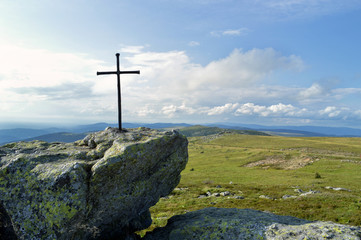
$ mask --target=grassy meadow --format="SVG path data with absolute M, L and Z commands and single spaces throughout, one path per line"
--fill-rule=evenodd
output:
M 180 184 L 169 196 L 160 200 L 151 210 L 153 224 L 147 231 L 166 224 L 168 219 L 172 216 L 208 207 L 231 208 L 250 208 L 270 212 L 281 215 L 288 215 L 310 220 L 332 221 L 343 224 L 356 225 L 361 225 L 361 138 L 295 137 L 263 136 L 234 134 L 189 137 L 189 161 L 186 168 L 183 172 Z M 206 196 L 207 192 L 212 193 L 230 192 L 229 196 Z M 311 190 L 319 192 L 300 197 L 302 191 L 307 192 Z M 324 188 L 329 186 L 344 189 L 339 191 Z M 286 195 L 293 196 L 287 199 L 282 198 Z M 261 194 L 268 198 L 260 198 Z

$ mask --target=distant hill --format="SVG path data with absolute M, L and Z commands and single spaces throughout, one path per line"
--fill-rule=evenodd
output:
M 317 133 L 304 131 L 283 129 L 271 129 L 273 130 L 265 129 L 259 129 L 259 130 L 269 134 L 272 135 L 288 137 L 326 137 L 328 136 L 323 134 Z M 330 137 L 329 135 L 328 137 Z
M 244 130 L 224 129 L 216 127 L 209 127 L 198 125 L 187 127 L 177 124 L 173 126 L 178 129 L 178 131 L 182 134 L 188 137 L 201 136 L 206 136 L 215 134 L 228 133 L 232 133 L 252 135 L 269 135 L 269 134 L 261 132 L 250 130 Z M 61 132 L 55 133 L 47 134 L 25 139 L 22 141 L 28 141 L 39 140 L 49 142 L 73 142 L 84 138 L 89 133 L 78 133 Z M 158 124 L 155 126 L 162 127 L 158 129 L 168 129 L 174 127 L 164 124 Z M 81 129 L 97 129 L 101 124 L 99 125 L 93 125 L 89 128 L 84 127 Z
M 216 127 L 210 127 L 198 125 L 194 125 L 196 126 L 192 126 L 179 129 L 178 131 L 184 135 L 188 137 L 202 136 L 206 136 L 215 134 L 228 133 L 233 133 L 251 135 L 258 135 L 269 136 L 269 134 L 262 132 L 251 130 L 243 130 L 227 129 Z
M 74 138 L 77 140 L 82 138 L 87 134 L 86 133 L 104 130 L 107 127 L 118 127 L 118 124 L 100 123 L 94 123 L 96 124 L 82 125 L 76 126 L 68 128 L 52 128 L 38 129 L 24 128 L 4 129 L 0 129 L 0 145 L 2 145 L 11 142 L 21 141 L 42 140 L 50 142 L 54 141 L 67 142 L 72 142 Z M 150 124 L 142 123 L 123 123 L 123 128 L 130 128 L 145 127 L 157 129 L 166 128 L 175 128 L 192 126 L 193 125 L 182 123 L 154 123 Z
M 23 139 L 25 139 L 33 137 L 50 133 L 53 131 L 57 131 L 53 129 L 34 129 L 20 128 L 16 128 L 14 129 L 0 129 L 0 144 L 8 142 L 12 142 L 19 141 Z
M 286 136 L 319 137 L 361 137 L 361 129 L 354 128 L 340 127 L 334 127 L 312 126 L 267 126 L 252 124 L 225 123 L 218 123 L 214 124 L 208 124 L 205 126 L 213 126 L 232 129 L 250 129 L 258 131 L 266 132 L 273 135 Z
M 123 123 L 122 127 L 125 128 L 131 128 L 144 127 L 156 129 L 169 128 L 186 127 L 191 126 L 193 125 L 182 123 L 176 123 L 178 124 L 170 123 L 150 123 L 152 124 L 146 123 Z M 118 124 L 100 123 L 95 123 L 97 124 L 83 125 L 78 126 L 68 129 L 70 130 L 69 132 L 83 133 L 84 132 L 92 132 L 104 130 L 107 127 L 118 127 Z
M 226 128 L 229 131 L 234 131 L 240 134 L 244 134 L 259 135 L 266 134 L 282 136 L 297 137 L 361 137 L 361 129 L 340 127 L 303 126 L 266 126 L 250 124 L 226 123 L 207 124 L 202 126 L 183 123 L 123 123 L 123 128 L 128 128 L 147 127 L 155 129 L 180 129 L 181 132 L 187 136 L 204 136 L 224 132 Z M 82 125 L 66 128 L 50 128 L 38 129 L 26 128 L 0 129 L 0 145 L 11 142 L 26 140 L 31 140 L 38 139 L 48 141 L 58 141 L 71 142 L 75 139 L 80 139 L 85 133 L 103 130 L 107 127 L 117 127 L 117 124 L 101 123 L 94 123 L 96 124 Z
M 28 141 L 39 140 L 49 142 L 73 142 L 84 138 L 87 134 L 88 133 L 73 133 L 62 132 L 58 133 L 55 133 L 43 135 L 31 138 L 25 139 L 22 141 Z

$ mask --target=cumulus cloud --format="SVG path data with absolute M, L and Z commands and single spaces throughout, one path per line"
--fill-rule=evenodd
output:
M 333 106 L 329 106 L 324 109 L 319 111 L 320 114 L 322 115 L 326 115 L 331 118 L 339 116 L 341 112 L 337 107 Z
M 258 114 L 262 116 L 268 116 L 267 107 L 258 105 L 256 105 L 253 103 L 247 103 L 245 104 L 244 104 L 236 110 L 235 114 L 238 115 L 243 115 L 241 114 L 248 115 Z
M 321 84 L 315 83 L 312 86 L 300 92 L 300 96 L 306 98 L 314 97 L 318 97 L 325 92 L 324 88 L 319 85 Z
M 301 90 L 298 95 L 300 102 L 308 103 L 318 101 L 323 101 L 330 93 L 329 89 L 328 89 L 324 86 L 318 83 L 313 83 L 311 87 Z
M 229 103 L 226 104 L 222 106 L 217 106 L 212 108 L 208 111 L 208 115 L 218 115 L 231 112 L 232 111 L 236 109 L 239 105 L 238 103 L 233 103 L 235 104 Z
M 195 81 L 191 84 L 197 87 L 204 85 L 216 84 L 217 86 L 228 87 L 241 87 L 248 86 L 262 79 L 273 72 L 280 69 L 285 70 L 301 70 L 303 67 L 303 61 L 298 57 L 293 55 L 289 56 L 283 56 L 278 52 L 271 48 L 265 49 L 253 49 L 245 52 L 240 49 L 236 49 L 227 57 L 210 63 L 204 67 L 200 67 L 193 70 L 191 78 Z
M 246 103 L 241 106 L 236 110 L 235 115 L 259 115 L 263 117 L 272 116 L 301 116 L 308 112 L 306 108 L 304 108 L 300 109 L 290 104 L 284 104 L 280 103 L 275 105 L 267 106 L 256 105 L 253 103 Z
M 271 90 L 266 87 L 258 85 L 275 71 L 298 71 L 302 69 L 304 64 L 301 58 L 293 55 L 285 56 L 273 49 L 254 49 L 247 51 L 236 49 L 227 56 L 223 58 L 205 65 L 196 64 L 191 61 L 185 51 L 156 52 L 144 51 L 123 58 L 123 63 L 134 69 L 141 69 L 141 76 L 124 82 L 124 89 L 125 99 L 128 99 L 134 116 L 144 116 L 148 111 L 143 107 L 145 102 L 153 102 L 151 115 L 155 118 L 163 116 L 175 118 L 182 115 L 184 116 L 205 114 L 213 117 L 231 113 L 239 106 L 230 102 L 238 102 L 244 99 L 258 97 L 264 99 L 272 98 L 281 94 L 291 94 L 289 89 L 278 87 Z
M 296 107 L 290 104 L 283 104 L 281 103 L 267 106 L 263 105 L 259 105 L 252 103 L 247 103 L 243 104 L 237 103 L 228 103 L 220 106 L 210 107 L 192 107 L 182 103 L 181 105 L 171 104 L 165 105 L 157 111 L 151 110 L 146 106 L 139 112 L 139 116 L 146 116 L 147 114 L 151 114 L 155 117 L 177 118 L 183 115 L 188 116 L 192 116 L 197 115 L 201 116 L 207 115 L 210 117 L 222 116 L 226 119 L 248 116 L 279 118 L 300 118 L 298 119 L 309 117 L 312 113 L 308 109 Z
M 126 57 L 127 65 L 141 69 L 140 81 L 142 81 L 141 86 L 138 83 L 131 86 L 135 92 L 142 92 L 143 97 L 152 99 L 156 98 L 161 101 L 183 102 L 195 104 L 206 101 L 211 104 L 217 104 L 220 100 L 224 101 L 232 97 L 239 96 L 241 91 L 260 82 L 267 76 L 278 70 L 300 70 L 303 66 L 302 60 L 296 56 L 284 56 L 270 47 L 269 49 L 254 49 L 247 51 L 236 49 L 228 56 L 222 59 L 211 62 L 204 66 L 193 63 L 184 51 L 154 52 L 143 52 Z M 237 90 L 239 93 L 232 93 Z
M 129 117 L 135 118 L 151 116 L 157 118 L 195 115 L 218 116 L 224 114 L 229 114 L 236 110 L 239 105 L 229 102 L 237 102 L 246 97 L 250 98 L 256 93 L 267 90 L 257 85 L 275 71 L 301 70 L 303 66 L 303 60 L 295 55 L 285 56 L 271 48 L 265 49 L 254 49 L 247 51 L 236 49 L 227 56 L 203 66 L 192 62 L 185 51 L 151 52 L 146 50 L 144 46 L 124 46 L 121 51 L 128 54 L 122 58 L 122 69 L 141 69 L 141 75 L 122 76 L 123 104 L 123 109 Z M 0 101 L 5 103 L 7 109 L 20 109 L 24 112 L 31 108 L 44 114 L 46 109 L 58 108 L 58 112 L 87 115 L 103 114 L 117 111 L 116 104 L 116 80 L 114 76 L 105 76 L 97 77 L 95 72 L 114 69 L 114 63 L 105 63 L 81 54 L 58 53 L 40 49 L 29 49 L 13 46 L 2 50 L 5 54 L 0 56 L 0 61 L 3 66 L 0 71 Z M 19 61 L 17 55 L 24 55 Z M 272 95 L 269 91 L 264 95 Z
M 184 103 L 180 106 L 172 105 L 174 104 L 164 106 L 161 110 L 161 113 L 167 117 L 170 118 L 174 117 L 176 113 L 181 114 L 183 113 L 188 114 L 194 114 L 197 110 L 191 107 L 186 106 Z
M 193 63 L 185 51 L 152 52 L 141 46 L 124 47 L 123 50 L 126 56 L 122 58 L 122 69 L 140 69 L 142 74 L 122 76 L 122 105 L 124 121 L 161 121 L 166 118 L 175 121 L 188 121 L 192 119 L 204 122 L 208 119 L 232 119 L 236 121 L 241 117 L 251 117 L 288 119 L 329 118 L 358 117 L 357 111 L 340 107 L 335 104 L 318 108 L 308 103 L 328 97 L 356 95 L 361 93 L 360 89 L 329 89 L 318 83 L 306 88 L 282 86 L 269 86 L 266 81 L 274 72 L 299 71 L 303 69 L 304 64 L 301 58 L 293 55 L 285 56 L 271 48 L 245 50 L 235 49 L 227 56 L 204 65 Z M 115 121 L 117 109 L 116 88 L 116 79 L 115 75 L 96 77 L 96 72 L 114 69 L 114 62 L 106 63 L 81 54 L 57 53 L 39 49 L 28 49 L 13 47 L 12 51 L 7 52 L 3 49 L 7 55 L 0 55 L 0 61 L 3 66 L 0 70 L 0 110 L 8 116 L 38 115 L 42 118 L 51 118 L 75 116 L 83 118 Z M 24 56 L 19 63 L 17 57 L 21 52 Z

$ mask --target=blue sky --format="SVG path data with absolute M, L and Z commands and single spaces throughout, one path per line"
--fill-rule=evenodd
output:
M 104 122 L 116 123 L 117 119 L 116 76 L 96 76 L 97 71 L 115 70 L 115 52 L 121 52 L 121 67 L 125 70 L 141 70 L 141 75 L 122 75 L 123 117 L 124 122 L 176 122 L 199 123 L 226 122 L 271 125 L 305 125 L 361 127 L 361 10 L 361 1 L 351 0 L 338 1 L 330 0 L 197 0 L 125 0 L 121 1 L 109 0 L 18 1 L 0 0 L 0 122 L 48 123 L 53 125 Z

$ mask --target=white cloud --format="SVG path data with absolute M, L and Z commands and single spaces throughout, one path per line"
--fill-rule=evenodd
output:
M 122 68 L 139 69 L 142 74 L 122 76 L 123 121 L 161 121 L 166 118 L 175 121 L 199 121 L 203 122 L 220 119 L 230 119 L 236 121 L 240 118 L 249 116 L 254 117 L 278 119 L 300 119 L 321 118 L 359 118 L 357 110 L 345 109 L 334 104 L 329 107 L 313 105 L 301 106 L 308 100 L 320 100 L 337 96 L 347 96 L 360 93 L 360 89 L 337 89 L 331 90 L 317 83 L 308 88 L 280 86 L 269 86 L 265 80 L 270 78 L 273 72 L 297 71 L 302 70 L 304 64 L 301 58 L 293 55 L 285 56 L 273 49 L 254 49 L 247 51 L 236 49 L 227 56 L 203 66 L 192 62 L 185 51 L 153 52 L 145 51 L 145 47 L 128 47 L 126 58 L 122 57 Z M 0 55 L 0 62 L 3 66 L 0 70 L 0 108 L 2 119 L 26 116 L 34 116 L 42 119 L 51 118 L 55 119 L 60 118 L 66 119 L 70 116 L 81 119 L 99 119 L 97 121 L 115 121 L 117 109 L 115 76 L 96 76 L 96 71 L 114 69 L 114 62 L 107 65 L 103 62 L 81 54 L 66 54 L 37 49 L 28 49 L 12 46 L 12 48 L 0 49 L 5 55 Z M 22 54 L 23 58 L 18 61 L 16 56 Z
M 89 81 L 90 77 L 94 75 L 98 66 L 103 63 L 103 62 L 89 58 L 86 55 L 82 54 L 56 53 L 41 49 L 28 49 L 11 45 L 0 45 L 0 62 L 1 66 L 0 73 L 3 79 L 1 82 L 3 88 L 30 87 L 40 87 L 55 86 L 64 82 L 72 82 L 72 83 Z
M 175 116 L 175 114 L 183 114 L 190 115 L 194 114 L 200 110 L 192 107 L 186 106 L 186 104 L 185 103 L 181 103 L 183 104 L 179 106 L 173 105 L 174 104 L 164 106 L 161 110 L 161 114 L 165 115 L 166 117 L 171 118 Z
M 301 103 L 302 102 L 307 103 L 317 101 L 322 101 L 326 98 L 325 97 L 329 95 L 329 90 L 322 86 L 318 83 L 313 83 L 312 86 L 306 89 L 300 91 L 298 96 Z
M 197 87 L 204 84 L 208 85 L 215 84 L 224 87 L 240 87 L 240 88 L 251 85 L 257 82 L 273 72 L 280 69 L 285 70 L 301 70 L 303 67 L 303 63 L 300 58 L 292 55 L 288 57 L 282 55 L 271 48 L 265 49 L 253 49 L 245 52 L 240 49 L 236 49 L 227 57 L 220 60 L 211 62 L 206 67 L 199 68 L 195 71 L 192 71 L 192 80 L 197 80 L 190 85 Z
M 337 107 L 333 106 L 329 106 L 324 109 L 319 111 L 320 114 L 322 115 L 326 115 L 331 118 L 339 116 L 341 112 Z
M 137 110 L 136 114 L 140 117 L 146 117 L 150 115 L 156 114 L 156 111 L 147 104 L 147 105 L 141 107 Z
M 156 118 L 195 115 L 218 116 L 224 114 L 229 114 L 237 108 L 238 104 L 228 103 L 238 101 L 245 96 L 251 97 L 260 91 L 258 84 L 275 71 L 299 70 L 303 64 L 302 60 L 296 56 L 284 56 L 273 49 L 254 49 L 247 51 L 236 49 L 223 59 L 211 62 L 204 66 L 193 63 L 184 51 L 154 52 L 145 51 L 142 46 L 125 47 L 121 50 L 128 54 L 122 58 L 122 68 L 140 69 L 142 74 L 135 76 L 131 75 L 122 77 L 123 110 L 128 113 L 124 116 L 134 119 L 152 117 Z M 20 113 L 26 114 L 30 109 L 34 116 L 37 112 L 43 115 L 54 114 L 54 108 L 58 114 L 68 114 L 86 116 L 116 115 L 116 85 L 115 76 L 96 76 L 96 72 L 115 68 L 112 62 L 106 67 L 104 62 L 90 58 L 85 55 L 57 53 L 39 49 L 26 49 L 19 47 L 14 47 L 0 57 L 0 61 L 4 67 L 0 71 L 0 93 L 1 109 L 16 109 Z M 17 57 L 21 52 L 24 56 L 19 64 Z M 15 110 L 10 110 L 7 114 L 15 114 Z
M 290 104 L 287 105 L 280 103 L 276 105 L 272 105 L 269 107 L 267 108 L 273 113 L 284 113 L 293 115 L 296 109 L 295 107 Z
M 230 55 L 217 61 L 214 61 L 204 66 L 192 63 L 186 53 L 182 51 L 158 52 L 143 52 L 129 56 L 122 59 L 127 61 L 127 65 L 135 69 L 141 69 L 141 75 L 131 81 L 125 82 L 127 91 L 138 98 L 131 99 L 138 102 L 139 97 L 160 103 L 171 101 L 177 105 L 184 103 L 193 105 L 202 104 L 207 104 L 215 105 L 221 102 L 224 104 L 228 101 L 238 101 L 250 86 L 254 86 L 268 76 L 274 71 L 279 70 L 299 70 L 302 66 L 302 61 L 299 57 L 291 56 L 284 56 L 272 49 L 254 49 L 247 51 L 243 51 L 239 49 L 235 49 Z
M 297 117 L 302 116 L 307 114 L 308 110 L 305 108 L 300 109 L 290 104 L 285 105 L 285 104 L 280 103 L 275 105 L 267 106 L 256 105 L 253 103 L 246 103 L 241 106 L 236 110 L 235 115 L 239 116 L 242 115 L 258 115 L 263 117 L 274 116 L 292 116 Z
M 232 111 L 236 109 L 239 105 L 238 103 L 233 103 L 235 104 L 229 103 L 226 104 L 222 106 L 218 106 L 213 108 L 208 111 L 208 115 L 218 115 L 231 112 Z
M 358 110 L 353 113 L 358 119 L 361 119 L 361 110 Z
M 107 77 L 101 78 L 96 76 L 97 71 L 108 68 L 103 61 L 97 60 L 84 54 L 62 53 L 41 49 L 31 49 L 20 46 L 8 44 L 2 44 L 0 47 L 0 74 L 1 78 L 0 83 L 0 100 L 1 120 L 7 119 L 21 121 L 49 121 L 58 119 L 68 119 L 77 118 L 82 119 L 103 116 L 103 121 L 107 121 L 110 111 L 116 112 L 116 102 L 114 99 L 116 88 L 116 82 L 113 77 L 109 82 Z
M 355 95 L 353 94 L 360 96 L 361 94 L 361 88 L 339 88 L 337 89 L 333 89 L 332 92 L 338 99 L 342 98 L 346 96 Z
M 236 110 L 235 114 L 238 116 L 243 114 L 245 115 L 249 115 L 258 114 L 262 116 L 266 116 L 268 115 L 267 108 L 268 107 L 256 105 L 252 103 L 245 103 L 247 104 L 243 104 L 241 107 Z
M 213 31 L 210 33 L 211 35 L 216 37 L 225 36 L 244 36 L 246 35 L 251 31 L 247 28 L 243 27 L 243 28 L 234 29 L 230 29 L 219 31 Z

